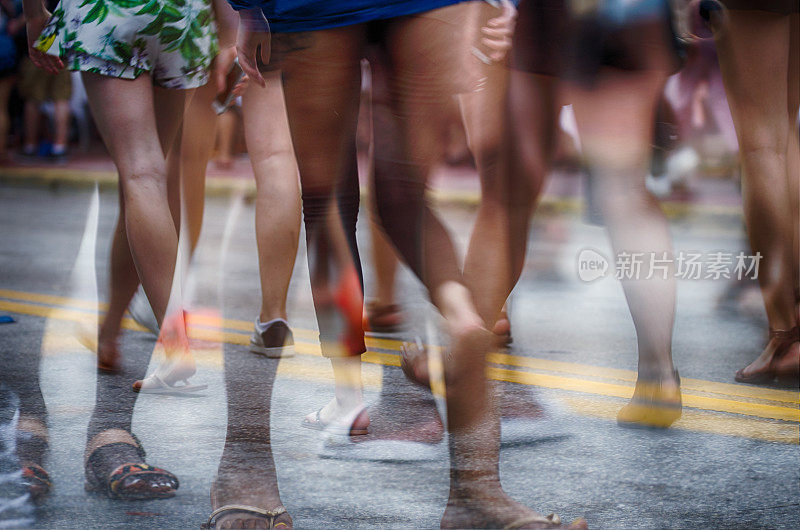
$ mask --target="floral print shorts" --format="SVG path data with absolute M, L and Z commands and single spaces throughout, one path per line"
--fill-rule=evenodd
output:
M 63 58 L 68 69 L 133 80 L 145 72 L 149 72 L 155 84 L 164 88 L 183 89 L 195 88 L 206 84 L 211 61 L 219 51 L 215 25 L 210 0 L 61 0 L 54 11 L 52 17 L 35 44 L 37 50 Z

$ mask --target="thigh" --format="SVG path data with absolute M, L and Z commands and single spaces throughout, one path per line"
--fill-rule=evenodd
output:
M 654 70 L 645 70 L 638 72 L 624 72 L 610 69 L 601 75 L 596 84 L 590 89 L 578 84 L 570 84 L 567 90 L 569 99 L 572 103 L 579 130 L 583 155 L 589 164 L 611 170 L 610 175 L 631 175 L 631 169 L 642 169 L 642 175 L 650 156 L 655 111 L 666 80 L 666 72 Z
M 775 131 L 782 128 L 785 135 L 787 120 L 788 89 L 787 85 L 790 39 L 790 17 L 766 12 L 730 10 L 727 22 L 728 26 L 716 38 L 720 65 L 727 94 L 742 150 L 760 149 L 766 147 L 781 148 L 775 144 Z
M 91 110 L 99 131 L 122 177 L 129 176 L 140 170 L 144 164 L 160 163 L 160 169 L 163 173 L 164 151 L 160 143 L 155 110 L 152 84 L 148 75 L 143 75 L 133 81 L 103 76 L 98 74 L 84 72 L 82 76 Z
M 153 86 L 153 103 L 158 139 L 165 158 L 173 146 L 181 146 L 176 141 L 187 105 L 187 101 L 193 95 L 194 89 L 167 89 Z
M 479 41 L 480 29 L 491 17 L 499 14 L 496 8 L 485 2 L 464 2 L 413 16 L 402 17 L 390 22 L 384 34 L 384 47 L 388 81 L 388 97 L 407 145 L 407 155 L 413 163 L 431 166 L 440 158 L 442 129 L 449 119 L 450 99 L 460 94 L 465 112 L 464 118 L 474 146 L 489 138 L 497 138 L 499 133 L 499 101 L 505 93 L 505 68 L 501 65 L 488 65 L 480 59 L 486 55 Z
M 262 164 L 269 161 L 290 158 L 294 158 L 291 136 L 289 128 L 280 71 L 271 71 L 263 73 L 267 86 L 263 88 L 254 83 L 250 83 L 242 96 L 242 112 L 248 153 L 254 164 Z M 263 177 L 284 179 L 288 176 L 279 172 L 264 172 Z
M 360 60 L 363 53 L 364 29 L 361 25 L 295 34 L 276 35 L 277 40 L 291 38 L 293 46 L 281 46 L 283 56 L 281 65 L 287 116 L 293 145 L 304 190 L 330 190 L 352 167 L 350 160 L 355 156 L 355 137 L 360 91 Z

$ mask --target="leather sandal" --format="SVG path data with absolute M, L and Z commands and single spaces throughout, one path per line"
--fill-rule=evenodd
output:
M 401 308 L 398 304 L 379 305 L 376 301 L 372 300 L 366 303 L 364 321 L 364 329 L 376 333 L 393 333 L 401 330 L 403 326 L 404 320 Z
M 86 447 L 84 463 L 86 483 L 85 487 L 86 491 L 103 493 L 112 499 L 129 500 L 140 500 L 168 498 L 173 497 L 179 486 L 178 478 L 168 471 L 145 463 L 146 454 L 139 440 L 131 433 L 122 429 L 108 429 L 97 434 Z M 106 477 L 101 477 L 96 474 L 92 465 L 92 460 L 99 449 L 117 444 L 126 444 L 135 448 L 142 462 L 129 462 L 119 465 Z M 147 488 L 144 479 L 161 478 L 164 485 Z
M 30 495 L 31 500 L 35 503 L 40 503 L 50 492 L 53 486 L 48 473 L 42 466 L 34 462 L 28 461 L 21 461 L 22 481 L 26 486 Z M 17 437 L 22 434 L 31 439 L 38 439 L 46 448 L 49 443 L 48 430 L 44 423 L 38 419 L 26 416 L 20 416 L 17 425 Z

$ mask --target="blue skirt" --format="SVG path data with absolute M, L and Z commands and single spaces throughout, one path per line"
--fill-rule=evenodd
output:
M 283 33 L 319 30 L 399 17 L 416 14 L 459 3 L 465 0 L 260 0 L 228 0 L 237 9 L 248 3 L 250 7 L 260 7 L 269 23 L 272 32 Z

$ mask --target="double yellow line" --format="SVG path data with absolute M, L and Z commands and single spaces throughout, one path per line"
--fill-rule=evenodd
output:
M 783 443 L 797 444 L 800 436 L 800 395 L 794 391 L 716 382 L 682 378 L 683 416 L 673 428 L 752 438 Z M 565 391 L 562 397 L 565 403 L 580 414 L 613 419 L 621 404 L 632 396 L 637 372 L 502 353 L 490 354 L 487 373 L 492 379 Z M 97 311 L 105 311 L 105 304 L 96 304 L 86 300 L 4 289 L 0 289 L 0 311 L 83 323 Z M 215 343 L 249 344 L 252 322 L 196 315 L 192 315 L 189 320 L 191 337 Z M 375 337 L 367 337 L 368 352 L 362 359 L 368 363 L 387 366 L 399 366 L 401 341 Z M 313 330 L 295 329 L 296 350 L 299 355 L 320 356 L 316 334 Z M 313 370 L 302 370 L 300 364 L 294 364 L 294 374 L 303 377 L 314 376 Z M 143 331 L 138 324 L 126 318 L 123 323 L 124 328 Z

